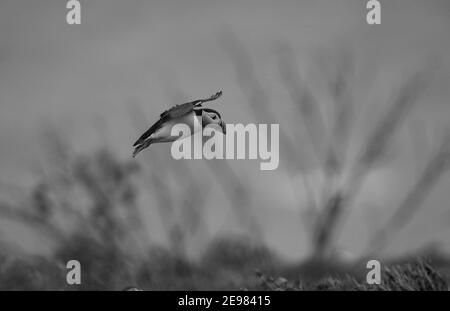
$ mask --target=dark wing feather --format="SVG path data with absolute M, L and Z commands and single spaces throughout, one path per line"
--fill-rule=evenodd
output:
M 161 119 L 168 118 L 176 118 L 181 117 L 193 111 L 194 107 L 191 103 L 185 103 L 183 104 L 177 105 L 163 112 L 160 116 Z
M 172 118 L 177 118 L 185 115 L 188 114 L 194 110 L 194 107 L 201 107 L 202 103 L 216 100 L 218 98 L 222 95 L 222 91 L 220 91 L 213 95 L 209 98 L 197 100 L 190 102 L 178 105 L 175 106 L 163 112 L 160 116 L 162 118 L 169 116 Z
M 142 143 L 152 134 L 161 127 L 164 122 L 164 120 L 162 119 L 160 119 L 150 127 L 147 131 L 142 134 L 139 138 L 133 145 L 133 147 L 134 147 Z

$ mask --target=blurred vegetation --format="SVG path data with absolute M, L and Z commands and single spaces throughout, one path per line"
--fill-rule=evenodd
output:
M 210 242 L 200 258 L 191 259 L 185 252 L 187 238 L 202 225 L 197 218 L 181 219 L 185 223 L 174 220 L 175 208 L 166 186 L 159 176 L 151 176 L 149 186 L 161 195 L 159 207 L 169 243 L 167 247 L 155 244 L 149 240 L 138 204 L 139 187 L 136 183 L 141 180 L 142 168 L 133 161 L 121 162 L 104 148 L 89 156 L 71 156 L 67 151 L 71 149 L 52 132 L 46 134 L 51 147 L 51 172 L 46 168 L 47 174 L 37 183 L 26 197 L 20 193 L 21 200 L 5 200 L 1 202 L 0 213 L 4 216 L 34 228 L 38 234 L 45 234 L 56 245 L 50 257 L 26 255 L 4 247 L 0 252 L 0 290 L 121 290 L 130 286 L 147 289 L 165 290 L 238 289 L 256 277 L 254 271 L 256 266 L 267 270 L 275 264 L 277 258 L 263 245 L 259 246 L 245 236 L 224 239 L 218 238 Z M 66 285 L 66 263 L 73 259 L 80 261 L 82 272 L 82 284 L 78 286 Z M 192 197 L 192 192 L 187 192 L 183 207 L 195 209 L 200 202 Z M 191 175 L 190 185 L 196 187 L 196 179 Z
M 360 107 L 354 103 L 355 65 L 351 53 L 341 53 L 334 61 L 334 69 L 325 73 L 328 95 L 333 103 L 331 108 L 322 108 L 320 98 L 309 86 L 296 66 L 295 54 L 289 45 L 283 44 L 278 52 L 280 79 L 301 119 L 301 126 L 309 141 L 310 159 L 301 153 L 296 137 L 280 127 L 281 168 L 286 176 L 303 175 L 307 206 L 299 206 L 304 224 L 309 229 L 310 257 L 299 265 L 289 266 L 265 246 L 261 226 L 252 213 L 252 195 L 239 173 L 234 171 L 226 161 L 204 161 L 205 168 L 225 192 L 236 219 L 244 230 L 241 236 L 208 239 L 200 255 L 193 259 L 187 252 L 193 240 L 206 236 L 205 212 L 210 178 L 199 178 L 187 165 L 161 156 L 156 152 L 142 154 L 142 161 L 120 160 L 106 147 L 90 154 L 76 154 L 65 140 L 54 131 L 45 133 L 48 163 L 31 191 L 0 189 L 0 215 L 34 229 L 37 234 L 46 236 L 55 246 L 51 255 L 44 257 L 25 255 L 5 247 L 0 248 L 0 290 L 121 290 L 132 285 L 147 290 L 252 289 L 275 290 L 331 289 L 360 290 L 447 290 L 448 282 L 430 264 L 421 260 L 391 267 L 383 266 L 383 277 L 387 282 L 378 287 L 371 287 L 361 280 L 361 271 L 354 268 L 362 259 L 381 252 L 388 242 L 412 217 L 422 205 L 423 200 L 450 165 L 450 134 L 446 135 L 434 154 L 429 157 L 423 171 L 390 220 L 372 237 L 366 252 L 349 265 L 338 258 L 335 242 L 362 184 L 373 168 L 383 164 L 396 132 L 419 100 L 421 93 L 430 82 L 434 68 L 428 66 L 404 81 L 393 94 L 389 108 L 366 139 L 356 160 L 351 163 L 347 151 Z M 271 108 L 273 99 L 258 77 L 253 61 L 243 45 L 233 34 L 227 33 L 222 39 L 236 70 L 236 79 L 256 120 L 262 123 L 280 123 Z M 158 213 L 167 243 L 164 247 L 153 242 L 143 219 L 141 196 L 148 193 Z M 66 272 L 65 263 L 72 259 L 80 260 L 82 270 L 82 286 L 68 286 L 65 281 Z M 305 161 L 314 162 L 314 168 L 320 171 L 325 181 L 318 197 L 311 188 Z M 130 115 L 137 131 L 149 125 L 138 105 L 130 106 Z M 169 180 L 175 182 L 181 191 L 174 195 Z M 331 118 L 322 114 L 331 109 Z
M 312 88 L 310 83 L 300 71 L 294 49 L 285 41 L 278 45 L 277 51 L 280 80 L 290 97 L 290 102 L 296 110 L 301 121 L 298 125 L 305 134 L 309 146 L 300 146 L 311 151 L 305 153 L 295 141 L 302 141 L 300 136 L 288 134 L 289 127 L 280 127 L 280 146 L 283 168 L 288 176 L 302 176 L 306 202 L 301 202 L 299 208 L 302 213 L 303 224 L 308 230 L 312 258 L 320 261 L 335 258 L 339 251 L 336 247 L 336 242 L 348 216 L 353 208 L 353 204 L 368 176 L 373 170 L 387 165 L 392 158 L 392 149 L 397 133 L 421 100 L 422 96 L 433 82 L 438 66 L 438 62 L 427 62 L 415 68 L 413 74 L 404 77 L 393 89 L 389 97 L 386 110 L 375 124 L 360 146 L 351 146 L 353 135 L 360 130 L 356 125 L 358 118 L 367 107 L 367 102 L 356 102 L 358 73 L 356 69 L 356 57 L 348 49 L 340 46 L 326 50 L 316 51 L 317 70 L 322 79 L 320 88 Z M 450 126 L 443 130 L 442 139 L 433 150 L 429 150 L 423 170 L 418 174 L 416 183 L 406 195 L 399 207 L 393 207 L 395 213 L 370 239 L 366 251 L 358 256 L 365 257 L 381 253 L 390 242 L 423 206 L 423 201 L 450 167 Z M 258 122 L 273 123 L 282 123 L 277 118 L 273 107 L 280 104 L 263 85 L 250 55 L 246 50 L 244 44 L 231 32 L 225 32 L 222 40 L 224 49 L 229 52 L 230 58 L 235 67 L 236 79 L 247 99 L 250 108 Z M 323 177 L 323 184 L 318 187 L 308 178 L 311 167 Z M 359 150 L 354 160 L 349 153 L 350 146 Z M 414 147 L 427 149 L 426 146 L 420 145 Z M 326 105 L 324 97 L 331 102 Z

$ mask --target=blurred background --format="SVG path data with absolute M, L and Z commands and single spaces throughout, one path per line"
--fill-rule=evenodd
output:
M 279 1 L 253 0 L 239 1 L 155 1 L 81 0 L 81 25 L 66 24 L 66 1 L 0 0 L 0 289 L 70 289 L 65 282 L 65 263 L 72 258 L 81 261 L 83 289 L 120 289 L 130 285 L 151 289 L 237 289 L 250 286 L 255 268 L 285 275 L 300 273 L 308 263 L 323 262 L 321 267 L 354 265 L 364 258 L 389 261 L 425 253 L 446 263 L 450 249 L 450 178 L 447 172 L 450 156 L 450 58 L 449 54 L 450 4 L 447 0 L 401 0 L 381 1 L 381 25 L 366 24 L 366 0 Z M 225 95 L 212 104 L 228 123 L 280 123 L 280 165 L 276 171 L 259 171 L 259 160 L 172 160 L 169 144 L 153 145 L 132 160 L 132 143 L 171 106 L 211 95 L 221 89 Z

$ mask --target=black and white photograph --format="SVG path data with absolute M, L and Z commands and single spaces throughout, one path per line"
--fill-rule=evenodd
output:
M 300 291 L 450 291 L 450 0 L 0 0 L 0 291 L 58 291 L 173 292 L 166 300 L 166 309 L 214 310 L 225 309 L 274 310 L 282 290 L 292 303 L 300 303 Z

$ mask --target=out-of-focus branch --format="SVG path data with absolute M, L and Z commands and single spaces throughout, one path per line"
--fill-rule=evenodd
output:
M 312 92 L 307 85 L 298 72 L 292 49 L 289 45 L 284 45 L 282 49 L 280 49 L 279 68 L 284 87 L 286 88 L 291 98 L 291 100 L 300 113 L 301 119 L 308 135 L 308 140 L 311 146 L 315 160 L 323 167 L 323 157 L 322 146 L 325 136 L 325 127 L 323 117 L 321 113 L 320 108 L 316 99 Z
M 0 203 L 0 213 L 4 218 L 15 221 L 28 226 L 34 227 L 49 237 L 53 240 L 60 242 L 65 242 L 66 237 L 66 233 L 60 228 L 56 225 L 47 221 L 47 219 L 40 217 L 29 211 L 22 208 L 19 208 L 8 205 L 9 204 Z

